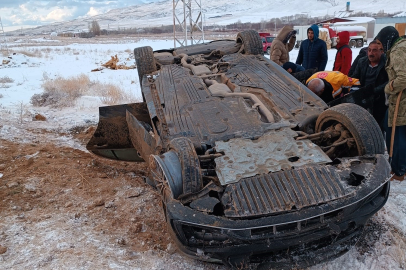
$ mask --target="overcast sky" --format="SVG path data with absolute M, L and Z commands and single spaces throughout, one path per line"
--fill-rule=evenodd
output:
M 9 31 L 24 28 L 28 28 L 60 21 L 66 21 L 85 16 L 92 16 L 104 13 L 112 9 L 136 5 L 143 2 L 155 2 L 158 0 L 45 0 L 0 0 L 0 15 L 3 25 L 5 31 Z

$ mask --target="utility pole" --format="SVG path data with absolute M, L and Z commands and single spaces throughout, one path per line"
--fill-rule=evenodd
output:
M 2 21 L 0 16 L 0 23 L 1 29 L 0 33 L 2 36 L 2 40 L 4 41 L 0 41 L 0 50 L 3 50 L 3 46 L 4 46 L 7 52 L 7 55 L 9 55 L 9 52 L 5 36 L 5 32 L 4 31 Z
M 277 32 L 276 31 L 276 22 L 277 18 L 275 18 L 275 24 L 274 31 L 274 35 L 275 37 Z
M 175 49 L 178 45 L 183 46 L 192 45 L 204 42 L 203 16 L 202 11 L 201 0 L 173 0 L 173 24 L 174 46 Z M 196 8 L 192 9 L 192 2 Z M 182 31 L 177 31 L 180 29 Z

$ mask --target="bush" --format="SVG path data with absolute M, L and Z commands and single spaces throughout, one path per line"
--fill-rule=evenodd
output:
M 95 95 L 100 96 L 101 101 L 105 104 L 111 105 L 125 103 L 136 102 L 140 101 L 133 96 L 125 92 L 115 85 L 96 82 L 92 82 L 87 75 L 82 74 L 78 76 L 67 78 L 59 77 L 51 80 L 45 72 L 43 76 L 44 82 L 42 85 L 44 93 L 32 95 L 30 102 L 34 106 L 49 106 L 54 108 L 63 107 L 67 107 L 75 105 L 76 99 L 84 95 Z
M 101 97 L 101 101 L 105 104 L 111 105 L 123 103 L 127 103 L 132 100 L 134 100 L 134 97 L 124 92 L 118 87 L 114 85 L 110 84 L 97 84 L 98 91 Z
M 0 77 L 0 83 L 13 83 L 14 81 L 13 79 L 7 76 L 3 76 L 5 77 Z
M 64 79 L 66 78 L 59 77 L 53 80 L 46 77 L 44 83 L 41 85 L 44 89 L 44 93 L 32 95 L 31 102 L 34 106 L 40 106 L 63 107 L 72 106 L 77 98 L 83 95 L 89 88 L 91 83 L 89 77 L 83 74 L 81 75 Z

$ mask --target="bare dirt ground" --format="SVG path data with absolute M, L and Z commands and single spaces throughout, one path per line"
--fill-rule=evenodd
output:
M 77 108 L 65 108 L 33 107 L 22 102 L 9 107 L 2 106 L 0 99 L 0 269 L 185 269 L 226 269 L 222 266 L 204 263 L 187 258 L 178 252 L 168 233 L 159 196 L 151 187 L 144 183 L 143 177 L 147 171 L 145 164 L 140 164 L 112 161 L 98 157 L 86 151 L 85 146 L 93 132 L 97 121 L 98 108 L 79 104 Z M 96 40 L 57 38 L 55 43 L 46 43 L 26 38 L 21 41 L 21 47 L 45 46 L 49 48 L 81 41 L 92 43 Z M 40 112 L 46 121 L 34 121 L 34 112 Z M 114 37 L 117 43 L 122 42 L 122 37 Z M 112 42 L 106 39 L 96 41 L 97 43 Z M 3 89 L 14 91 L 12 87 Z M 111 57 L 107 54 L 106 61 Z
M 169 269 L 173 270 L 194 269 L 211 269 L 226 270 L 224 266 L 206 263 L 190 259 L 179 253 L 168 233 L 159 196 L 151 187 L 144 183 L 143 177 L 147 172 L 147 167 L 143 164 L 112 161 L 94 156 L 83 149 L 94 130 L 94 126 L 73 128 L 67 133 L 53 132 L 42 128 L 40 123 L 31 122 L 27 125 L 16 125 L 15 134 L 23 134 L 30 142 L 25 141 L 0 139 L 0 269 Z M 364 237 L 354 249 L 357 260 L 378 257 L 373 248 L 379 242 L 381 248 L 387 249 L 392 245 L 395 238 L 402 239 L 401 235 L 379 216 L 375 216 L 366 228 Z M 76 143 L 71 147 L 64 142 L 57 142 L 61 138 L 69 138 Z M 392 236 L 382 243 L 381 236 L 389 231 Z M 354 253 L 343 256 L 338 260 L 353 259 Z M 329 269 L 328 264 L 315 267 L 315 269 Z M 402 250 L 398 246 L 395 251 L 402 255 Z
M 138 164 L 112 161 L 100 158 L 78 149 L 56 145 L 45 140 L 23 143 L 0 140 L 0 171 L 2 175 L 0 179 L 0 261 L 1 269 L 221 269 L 222 267 L 190 260 L 179 255 L 167 232 L 162 209 L 158 195 L 152 188 L 145 184 L 142 176 L 146 174 L 145 164 Z M 76 140 L 84 145 L 93 131 L 91 129 L 73 132 Z M 44 130 L 30 130 L 29 133 L 49 133 Z M 69 136 L 69 134 L 41 134 L 47 136 Z

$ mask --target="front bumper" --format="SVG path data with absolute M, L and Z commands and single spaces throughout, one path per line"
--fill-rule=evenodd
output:
M 295 266 L 306 267 L 339 256 L 347 251 L 357 242 L 368 219 L 386 204 L 389 193 L 389 183 L 387 179 L 390 170 L 387 162 L 382 155 L 376 155 L 376 161 L 367 178 L 351 196 L 294 211 L 290 211 L 265 217 L 235 219 L 205 214 L 183 205 L 176 200 L 170 200 L 166 202 L 165 207 L 169 227 L 181 251 L 190 256 L 198 259 L 214 262 L 221 262 L 229 266 L 238 268 L 242 266 L 255 265 L 259 268 L 264 267 L 290 268 Z

